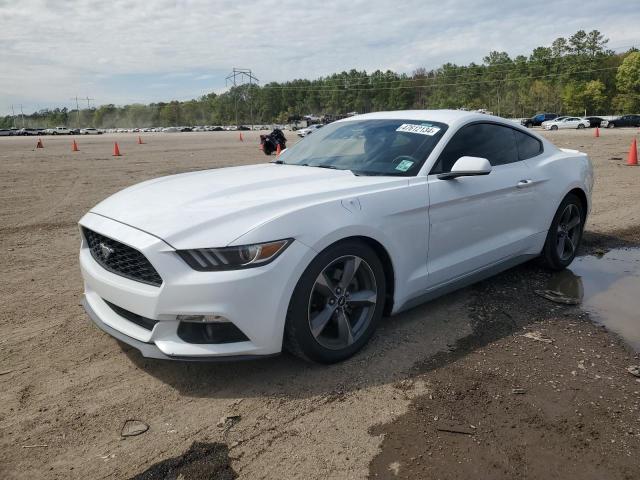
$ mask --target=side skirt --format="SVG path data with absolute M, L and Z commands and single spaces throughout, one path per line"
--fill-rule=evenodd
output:
M 401 307 L 392 314 L 396 314 L 432 300 L 446 294 L 473 284 L 509 269 L 539 256 L 539 254 L 524 254 L 500 262 L 458 278 L 443 285 L 440 285 L 406 301 Z

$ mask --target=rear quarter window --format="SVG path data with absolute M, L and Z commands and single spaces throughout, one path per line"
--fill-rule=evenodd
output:
M 523 132 L 513 129 L 517 147 L 519 160 L 524 160 L 535 157 L 543 152 L 542 142 L 535 138 Z

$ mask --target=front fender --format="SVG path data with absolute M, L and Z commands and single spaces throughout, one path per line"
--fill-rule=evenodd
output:
M 341 240 L 352 237 L 365 237 L 375 240 L 387 251 L 394 269 L 395 287 L 394 305 L 398 305 L 426 288 L 429 221 L 428 216 L 428 198 L 426 182 L 406 182 L 398 187 L 325 202 L 301 208 L 269 221 L 236 239 L 234 245 L 257 243 L 283 238 L 292 238 L 304 244 L 317 253 Z M 348 210 L 344 203 L 351 205 Z

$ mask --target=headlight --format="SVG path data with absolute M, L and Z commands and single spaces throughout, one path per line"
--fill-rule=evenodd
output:
M 264 243 L 240 246 L 217 248 L 209 248 L 185 250 L 178 250 L 177 253 L 194 269 L 200 271 L 210 271 L 231 270 L 255 267 L 267 264 L 274 260 L 292 243 L 293 239 L 285 239 L 276 241 Z

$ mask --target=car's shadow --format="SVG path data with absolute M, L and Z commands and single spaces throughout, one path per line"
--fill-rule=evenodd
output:
M 304 397 L 318 395 L 336 395 L 365 388 L 370 385 L 394 383 L 417 371 L 428 370 L 453 361 L 473 350 L 512 333 L 530 323 L 559 316 L 575 320 L 576 314 L 583 314 L 578 307 L 553 303 L 536 295 L 535 290 L 546 288 L 552 275 L 538 260 L 533 260 L 496 276 L 440 298 L 393 317 L 384 318 L 374 337 L 362 351 L 347 361 L 332 365 L 321 365 L 305 362 L 285 352 L 279 356 L 240 362 L 179 362 L 145 359 L 134 348 L 121 344 L 123 349 L 135 365 L 188 396 L 229 398 L 274 396 L 279 397 Z M 609 248 L 636 247 L 640 244 L 640 228 L 633 228 L 607 235 L 586 231 L 579 255 L 598 254 Z
M 132 362 L 149 374 L 170 385 L 186 396 L 226 398 L 271 396 L 275 397 L 296 398 L 318 395 L 338 395 L 373 385 L 393 383 L 410 375 L 417 370 L 433 368 L 456 359 L 474 349 L 509 334 L 529 323 L 558 315 L 558 309 L 563 309 L 564 313 L 579 312 L 578 307 L 560 306 L 538 297 L 533 291 L 544 287 L 552 274 L 532 261 L 472 286 L 447 295 L 396 316 L 384 319 L 374 337 L 360 353 L 345 362 L 328 366 L 308 363 L 286 353 L 273 357 L 249 361 L 216 363 L 163 361 L 143 358 L 135 349 L 121 345 Z

